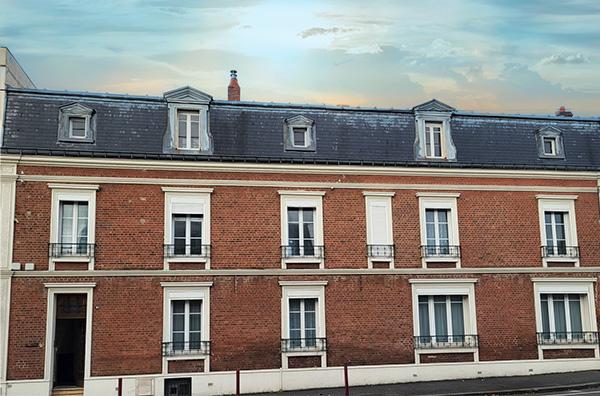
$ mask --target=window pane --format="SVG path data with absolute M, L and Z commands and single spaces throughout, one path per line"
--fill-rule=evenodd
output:
M 549 333 L 550 331 L 549 317 L 548 304 L 548 300 L 547 295 L 542 295 L 541 298 L 541 305 L 542 327 L 542 332 L 545 333 Z M 546 335 L 543 337 L 548 338 L 549 336 L 550 335 Z
M 295 208 L 288 208 L 288 221 L 291 222 L 298 222 L 299 220 L 299 209 Z
M 195 218 L 191 220 L 190 225 L 190 236 L 193 238 L 198 238 L 202 236 L 202 222 L 197 218 Z
M 304 236 L 305 241 L 309 239 L 314 239 L 314 224 L 312 223 L 305 223 L 303 228 Z
M 290 312 L 290 322 L 289 324 L 290 330 L 294 330 L 298 329 L 299 330 L 301 326 L 301 317 L 300 312 Z
M 183 148 L 185 148 L 187 144 L 186 140 L 187 134 L 187 120 L 185 114 L 180 114 L 179 116 L 178 129 L 178 147 Z
M 463 305 L 462 296 L 452 296 L 451 299 L 451 314 L 452 332 L 454 336 L 460 335 L 464 335 L 464 322 Z
M 308 330 L 312 329 L 316 329 L 316 312 L 314 311 L 305 311 L 305 328 Z
M 314 220 L 314 215 L 315 209 L 303 209 L 303 221 L 306 222 L 313 222 Z
M 293 145 L 295 146 L 299 146 L 303 147 L 306 146 L 306 129 L 304 128 L 293 128 Z
M 434 132 L 434 156 L 439 157 L 441 157 L 441 132 Z
M 201 308 L 202 302 L 201 300 L 192 300 L 189 302 L 190 312 L 191 313 L 199 313 L 201 312 Z
M 72 117 L 68 120 L 70 120 L 70 128 L 71 136 L 74 137 L 84 138 L 86 136 L 85 125 L 85 118 L 76 117 Z
M 544 153 L 547 154 L 553 154 L 554 152 L 554 150 L 553 139 L 549 138 L 544 138 Z
M 189 318 L 189 321 L 190 331 L 200 331 L 201 327 L 201 315 L 199 314 L 191 314 Z
M 316 307 L 316 299 L 305 299 L 305 311 L 315 311 Z
M 300 307 L 301 301 L 300 299 L 290 299 L 289 302 L 290 311 L 294 311 L 298 312 L 300 311 Z
M 192 116 L 191 129 L 191 148 L 199 148 L 199 125 L 198 118 L 196 115 L 196 119 L 194 122 L 194 116 Z
M 425 336 L 429 336 L 430 334 L 429 328 L 430 324 L 429 323 L 428 300 L 426 296 L 419 296 L 419 326 L 420 334 L 418 335 Z M 424 342 L 429 342 L 429 338 L 421 341 Z
M 444 336 L 448 334 L 447 322 L 446 301 L 446 296 L 435 296 L 434 299 L 435 330 L 435 334 L 438 338 L 438 341 L 444 342 L 446 338 L 440 338 L 439 336 Z
M 566 333 L 566 317 L 564 301 L 564 295 L 553 295 L 554 310 L 555 328 L 557 333 Z
M 186 223 L 185 218 L 177 217 L 179 218 L 174 218 L 174 237 L 177 238 L 181 238 L 186 236 Z
M 172 302 L 173 312 L 176 313 L 184 313 L 185 311 L 185 302 L 183 301 L 174 301 Z
M 288 226 L 288 238 L 291 239 L 295 239 L 299 238 L 299 224 L 297 223 L 289 223 Z
M 174 314 L 173 317 L 173 331 L 183 331 L 184 327 L 185 319 L 183 314 Z
M 426 222 L 428 223 L 432 223 L 434 222 L 435 210 L 431 209 L 427 209 L 426 212 Z
M 569 304 L 570 316 L 571 332 L 582 332 L 582 325 L 581 310 L 580 299 L 579 295 L 569 295 Z
M 173 332 L 172 334 L 173 350 L 183 350 L 185 346 L 184 343 L 184 337 L 185 337 L 183 332 Z

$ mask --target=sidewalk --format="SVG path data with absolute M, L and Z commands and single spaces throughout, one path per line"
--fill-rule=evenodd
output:
M 600 387 L 600 370 L 567 373 L 535 375 L 529 376 L 488 378 L 461 380 L 423 382 L 383 385 L 350 387 L 350 396 L 388 396 L 411 395 L 474 395 L 531 393 L 596 387 Z M 257 394 L 254 396 L 272 396 L 276 395 L 289 396 L 344 396 L 344 388 L 330 388 L 326 389 L 319 389 L 262 394 Z

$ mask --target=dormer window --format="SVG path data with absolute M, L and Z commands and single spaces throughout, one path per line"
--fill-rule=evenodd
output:
M 315 128 L 313 120 L 301 115 L 300 115 L 286 119 L 284 122 L 284 148 L 288 151 L 315 151 L 316 149 Z
M 562 131 L 555 127 L 549 126 L 540 129 L 536 131 L 536 139 L 538 147 L 538 155 L 540 158 L 557 159 L 564 159 L 565 155 L 563 141 Z
M 456 161 L 456 149 L 452 139 L 450 122 L 454 108 L 447 105 L 434 99 L 430 101 L 413 108 L 415 116 L 415 159 L 420 160 L 451 161 Z
M 59 142 L 74 143 L 93 143 L 95 139 L 95 111 L 88 107 L 78 103 L 74 103 L 61 107 L 59 113 L 59 123 L 58 138 Z
M 163 150 L 166 153 L 181 154 L 209 154 L 213 151 L 212 142 L 212 138 L 209 127 L 209 108 L 213 97 L 196 89 L 189 87 L 184 87 L 171 91 L 167 92 L 163 95 L 167 102 L 169 115 L 168 122 L 168 127 L 163 142 Z

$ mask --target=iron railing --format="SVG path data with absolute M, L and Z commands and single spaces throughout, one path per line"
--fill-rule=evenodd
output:
M 543 258 L 579 258 L 579 246 L 562 246 L 541 246 L 541 254 Z
M 322 337 L 315 337 L 313 338 L 299 338 L 281 339 L 281 352 L 300 352 L 305 351 L 316 352 L 327 351 L 327 342 L 326 338 Z
M 586 331 L 579 332 L 538 332 L 537 335 L 538 345 L 555 345 L 590 344 L 599 344 L 599 339 L 598 332 Z
M 188 342 L 162 342 L 162 356 L 175 356 L 198 355 L 211 355 L 211 341 L 190 341 Z
M 324 246 L 316 245 L 306 245 L 302 246 L 288 245 L 286 246 L 281 246 L 281 252 L 282 258 L 311 258 L 324 259 Z
M 95 244 L 81 243 L 49 243 L 49 257 L 53 258 L 66 257 L 82 257 L 89 258 L 94 257 L 95 251 Z
M 191 257 L 192 258 L 210 258 L 211 250 L 211 245 L 193 244 L 189 245 L 171 244 L 166 244 L 163 246 L 164 252 L 164 257 L 169 258 Z
M 424 349 L 469 348 L 477 348 L 479 344 L 479 335 L 436 335 L 434 336 L 414 336 L 414 345 L 415 349 Z
M 373 245 L 369 244 L 367 247 L 367 256 L 370 258 L 394 258 L 395 252 L 395 245 Z
M 421 251 L 421 258 L 432 258 L 436 257 L 449 258 L 460 258 L 461 254 L 460 245 L 423 245 L 420 247 Z

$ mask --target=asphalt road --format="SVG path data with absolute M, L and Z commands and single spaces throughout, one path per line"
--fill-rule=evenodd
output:
M 600 396 L 600 387 L 591 388 L 578 390 L 562 391 L 558 392 L 538 393 L 529 393 L 525 395 L 535 395 L 558 396 L 576 396 L 580 395 L 591 396 Z

